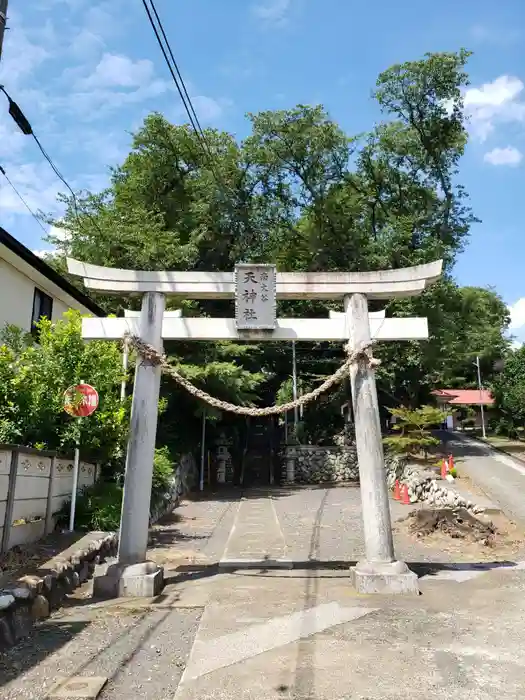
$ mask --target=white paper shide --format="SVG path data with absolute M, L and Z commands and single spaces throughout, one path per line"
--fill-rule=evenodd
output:
M 276 269 L 275 265 L 259 264 L 237 264 L 235 268 L 235 275 L 236 325 L 238 330 L 247 330 L 251 329 L 262 330 L 272 330 L 276 328 Z

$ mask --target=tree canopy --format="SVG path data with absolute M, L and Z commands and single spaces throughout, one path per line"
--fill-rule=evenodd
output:
M 517 349 L 509 352 L 505 358 L 502 370 L 495 375 L 491 382 L 491 387 L 495 400 L 497 428 L 503 433 L 510 435 L 511 437 L 522 436 L 525 428 L 525 345 Z
M 51 239 L 61 253 L 54 263 L 63 269 L 65 254 L 96 264 L 135 269 L 231 270 L 237 261 L 275 262 L 280 270 L 339 270 L 356 271 L 402 267 L 444 258 L 444 278 L 420 297 L 389 303 L 388 315 L 428 315 L 431 336 L 428 343 L 390 343 L 377 349 L 383 364 L 378 376 L 382 404 L 420 404 L 437 385 L 476 382 L 473 361 L 478 353 L 489 368 L 507 347 L 502 334 L 508 323 L 506 306 L 493 290 L 458 287 L 452 276 L 454 262 L 467 243 L 470 226 L 475 219 L 466 193 L 458 179 L 458 166 L 467 142 L 461 92 L 468 83 L 466 69 L 469 53 L 463 49 L 455 53 L 426 54 L 422 59 L 393 66 L 379 75 L 373 94 L 385 118 L 367 133 L 348 136 L 321 106 L 298 105 L 292 109 L 248 114 L 251 132 L 241 143 L 227 132 L 205 129 L 206 144 L 186 125 L 173 125 L 157 112 L 148 116 L 134 136 L 131 151 L 121 166 L 112 171 L 110 186 L 104 191 L 64 199 L 67 209 L 64 218 L 56 224 L 70 233 L 65 239 Z M 182 371 L 223 397 L 244 402 L 274 403 L 291 371 L 290 349 L 282 345 L 249 346 L 227 343 L 178 343 L 167 348 Z M 341 348 L 328 344 L 299 344 L 300 374 L 308 385 L 332 372 L 343 358 Z M 188 436 L 186 421 L 201 409 L 171 384 L 168 396 Z M 327 302 L 281 302 L 280 313 L 307 316 L 327 315 Z M 232 315 L 230 302 L 210 302 L 184 302 L 185 313 L 193 315 Z M 97 298 L 110 313 L 126 307 L 134 308 L 135 299 Z

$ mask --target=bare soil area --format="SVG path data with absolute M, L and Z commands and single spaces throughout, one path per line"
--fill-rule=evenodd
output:
M 424 507 L 410 512 L 407 517 L 395 523 L 394 530 L 397 534 L 423 545 L 429 549 L 456 554 L 473 561 L 486 561 L 511 560 L 525 551 L 525 532 L 515 523 L 502 514 L 496 514 L 490 517 L 482 515 L 475 516 L 464 508 L 433 508 Z

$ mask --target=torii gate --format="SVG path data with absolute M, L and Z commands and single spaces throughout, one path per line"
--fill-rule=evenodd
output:
M 370 344 L 371 340 L 383 341 L 428 339 L 427 318 L 385 318 L 368 312 L 368 299 L 384 299 L 417 295 L 441 276 L 442 261 L 406 268 L 371 272 L 277 272 L 274 265 L 239 264 L 233 272 L 135 271 L 102 267 L 67 259 L 70 274 L 82 277 L 87 288 L 97 292 L 142 295 L 141 318 L 83 318 L 82 336 L 87 340 L 119 340 L 129 332 L 162 353 L 162 339 L 275 341 L 348 341 L 354 351 Z M 150 498 L 156 431 L 161 368 L 143 358 L 136 366 L 119 540 L 118 563 L 110 567 L 106 575 L 95 579 L 95 593 L 108 596 L 155 596 L 163 588 L 163 569 L 146 560 Z M 360 479 L 366 558 L 352 569 L 352 580 L 360 593 L 415 593 L 419 592 L 417 578 L 404 562 L 395 560 L 374 369 L 369 364 L 359 361 L 353 364 L 350 372 Z M 190 299 L 236 299 L 236 318 L 184 318 L 165 311 L 166 296 Z M 276 299 L 308 299 L 343 300 L 345 313 L 321 319 L 276 318 Z

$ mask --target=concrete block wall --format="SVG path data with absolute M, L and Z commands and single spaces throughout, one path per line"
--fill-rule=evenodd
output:
M 73 484 L 74 461 L 52 452 L 12 445 L 0 445 L 0 540 L 2 554 L 17 545 L 19 546 L 36 541 L 53 530 L 55 525 L 54 516 L 71 496 Z M 78 491 L 94 483 L 96 476 L 96 465 L 80 461 L 78 481 Z

